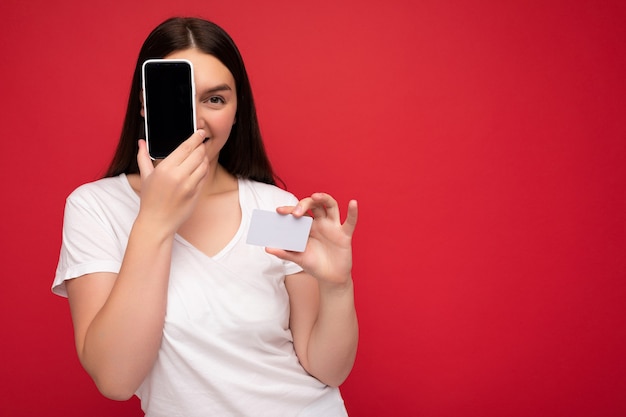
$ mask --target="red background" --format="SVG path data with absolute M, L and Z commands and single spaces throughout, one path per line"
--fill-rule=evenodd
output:
M 626 23 L 626 7 L 624 1 L 359 1 L 277 2 L 195 0 L 116 2 L 66 0 L 48 1 L 3 0 L 0 6 L 2 157 L 0 164 L 2 189 L 1 220 L 2 251 L 0 416 L 139 416 L 137 400 L 119 404 L 101 397 L 76 360 L 67 302 L 49 293 L 59 250 L 64 199 L 75 186 L 100 176 L 112 154 L 119 133 L 136 54 L 148 31 L 170 14 L 201 15 L 220 23 L 236 40 L 247 63 L 270 156 L 289 189 L 301 197 L 321 189 L 335 195 L 344 208 L 351 197 L 360 201 L 360 218 L 354 243 L 356 294 L 361 327 L 360 349 L 355 368 L 342 389 L 351 416 L 626 416 Z

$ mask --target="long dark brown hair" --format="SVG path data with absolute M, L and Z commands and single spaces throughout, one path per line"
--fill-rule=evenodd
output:
M 124 122 L 119 142 L 116 151 L 104 177 L 111 177 L 123 173 L 130 174 L 139 172 L 136 157 L 138 149 L 137 141 L 144 136 L 144 122 L 141 116 L 141 66 L 147 59 L 162 58 L 176 51 L 192 48 L 196 48 L 219 59 L 230 71 L 235 81 L 237 96 L 237 105 L 236 122 L 233 126 L 230 135 L 219 156 L 219 163 L 230 173 L 238 177 L 254 180 L 275 185 L 275 177 L 264 147 L 259 127 L 251 88 L 242 58 L 232 38 L 219 26 L 209 21 L 198 18 L 176 17 L 164 21 L 149 34 L 140 51 L 135 68 Z

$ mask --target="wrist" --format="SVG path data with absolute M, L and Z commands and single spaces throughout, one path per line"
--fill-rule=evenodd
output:
M 164 243 L 172 240 L 175 234 L 176 230 L 169 230 L 159 222 L 149 218 L 149 216 L 144 215 L 140 212 L 133 225 L 131 233 L 134 235 L 141 236 L 141 239 L 147 242 Z
M 350 274 L 346 279 L 338 281 L 326 281 L 318 280 L 320 292 L 334 295 L 338 295 L 353 294 L 353 280 Z

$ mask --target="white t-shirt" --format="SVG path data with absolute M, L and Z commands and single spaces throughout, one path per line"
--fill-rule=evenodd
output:
M 239 229 L 226 247 L 213 257 L 206 255 L 177 234 L 173 245 L 167 309 L 161 347 L 153 368 L 136 393 L 147 416 L 153 417 L 262 416 L 347 416 L 339 390 L 325 385 L 304 370 L 297 359 L 289 326 L 289 301 L 284 282 L 285 276 L 299 272 L 301 267 L 266 254 L 263 248 L 245 244 L 250 217 L 254 208 L 273 210 L 280 205 L 293 205 L 297 200 L 292 194 L 271 185 L 240 179 L 238 183 L 242 219 Z M 80 186 L 68 197 L 65 210 L 62 246 L 52 292 L 66 297 L 65 281 L 95 272 L 119 272 L 131 228 L 139 210 L 139 198 L 124 174 Z

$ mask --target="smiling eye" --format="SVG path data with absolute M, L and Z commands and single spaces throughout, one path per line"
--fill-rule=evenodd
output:
M 211 104 L 224 104 L 225 102 L 224 98 L 220 96 L 210 96 L 206 101 Z

